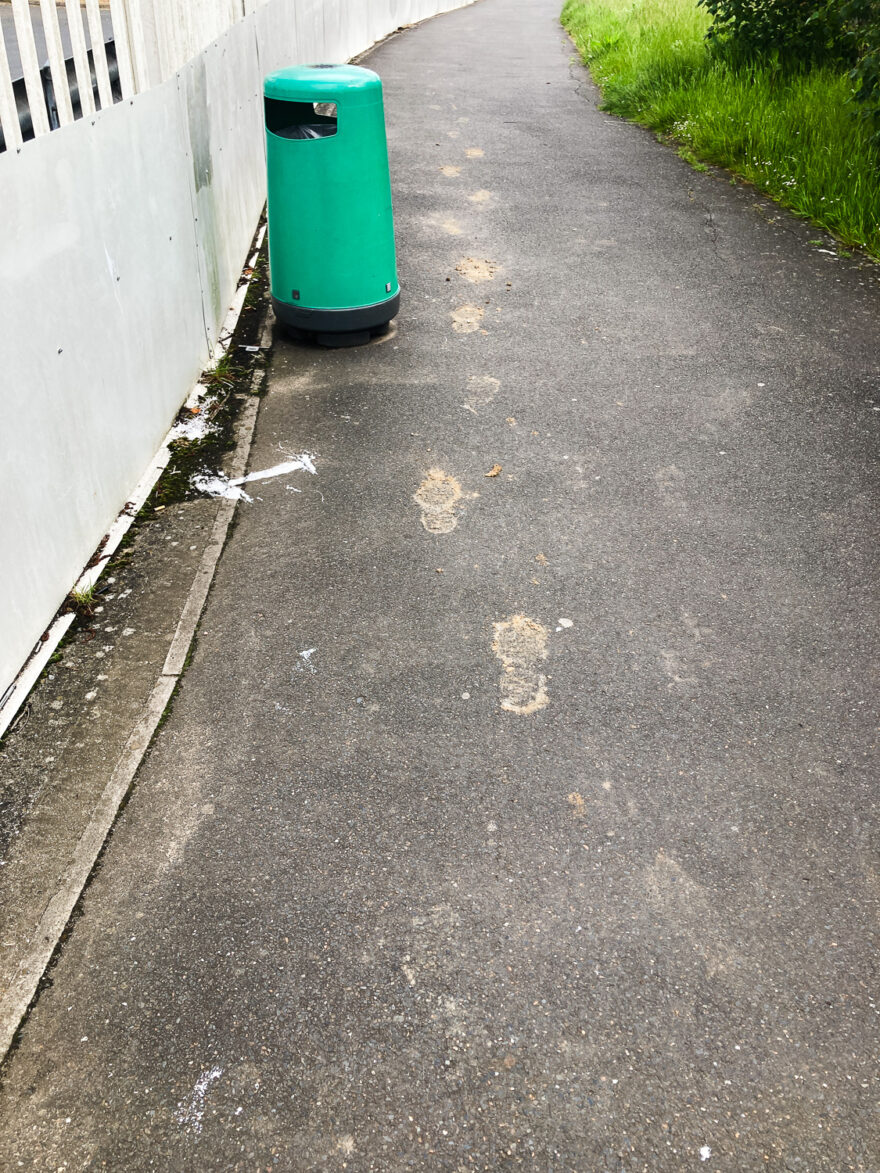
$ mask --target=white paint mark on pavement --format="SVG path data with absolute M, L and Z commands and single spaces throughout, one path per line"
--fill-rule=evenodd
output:
M 712 1154 L 712 1151 L 709 1145 L 705 1145 L 700 1148 L 699 1153 L 701 1161 L 705 1161 L 709 1160 Z
M 295 666 L 295 671 L 300 672 L 307 671 L 316 674 L 317 670 L 311 659 L 317 650 L 317 648 L 311 648 L 299 652 L 299 662 Z
M 181 1101 L 175 1114 L 178 1122 L 198 1135 L 202 1130 L 202 1121 L 205 1109 L 205 1099 L 210 1086 L 222 1076 L 223 1068 L 215 1067 L 202 1073 L 196 1084 L 188 1102 Z
M 193 488 L 207 496 L 252 502 L 253 498 L 239 487 L 234 486 L 230 480 L 223 474 L 211 475 L 201 474 L 191 478 L 191 484 Z
M 234 479 L 231 483 L 235 485 L 271 478 L 293 472 L 302 469 L 315 476 L 317 472 L 313 462 L 314 458 L 313 454 L 304 452 L 299 454 L 293 459 L 264 470 L 251 473 L 241 478 Z
M 192 478 L 191 483 L 196 490 L 206 495 L 250 502 L 252 498 L 239 487 L 244 484 L 272 478 L 303 470 L 313 475 L 317 473 L 314 463 L 314 454 L 303 452 L 292 459 L 267 469 L 253 472 L 245 476 L 231 479 L 224 474 L 201 474 Z

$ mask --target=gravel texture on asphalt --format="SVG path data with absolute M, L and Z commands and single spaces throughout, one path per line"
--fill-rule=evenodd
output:
M 316 467 L 253 483 L 221 562 L 191 665 L 42 994 L 3 1073 L 0 1166 L 11 1169 L 450 1171 L 876 1171 L 880 1163 L 876 1050 L 878 521 L 878 286 L 874 267 L 816 250 L 815 231 L 724 176 L 698 174 L 646 132 L 607 116 L 558 23 L 558 0 L 488 0 L 395 37 L 369 58 L 385 85 L 404 303 L 395 334 L 360 350 L 318 351 L 277 338 L 250 466 L 260 471 L 307 451 Z

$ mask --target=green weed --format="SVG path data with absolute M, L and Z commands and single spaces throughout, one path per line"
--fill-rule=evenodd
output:
M 210 389 L 217 391 L 230 391 L 235 385 L 236 380 L 240 375 L 240 371 L 231 348 L 219 358 L 215 364 L 204 371 L 200 377 L 199 382 Z
M 75 588 L 70 591 L 68 596 L 71 608 L 78 615 L 82 617 L 91 617 L 94 613 L 94 608 L 96 600 L 96 594 L 95 587 L 91 586 L 80 590 Z

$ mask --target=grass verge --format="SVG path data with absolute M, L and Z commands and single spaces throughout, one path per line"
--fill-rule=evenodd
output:
M 701 161 L 728 168 L 798 214 L 809 218 L 847 245 L 860 247 L 880 259 L 880 161 L 866 125 L 853 116 L 850 81 L 839 72 L 826 68 L 786 76 L 771 68 L 736 68 L 710 55 L 704 40 L 710 15 L 691 0 L 567 0 L 561 18 L 602 92 L 604 109 L 639 123 L 675 141 L 688 162 Z

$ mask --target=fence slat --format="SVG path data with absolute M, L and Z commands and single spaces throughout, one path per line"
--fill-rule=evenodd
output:
M 95 112 L 91 75 L 82 21 L 82 13 L 80 0 L 65 0 L 67 19 L 76 74 L 80 105 L 84 117 Z
M 145 18 L 141 0 L 125 0 L 127 27 L 134 81 L 135 92 L 142 92 L 150 88 L 153 82 L 145 33 Z
M 110 0 L 110 9 L 113 28 L 113 32 L 121 92 L 123 99 L 131 98 L 135 92 L 134 78 L 130 46 L 128 13 L 123 0 Z
M 35 136 L 48 133 L 50 129 L 30 13 L 29 0 L 12 0 L 14 20 L 25 84 Z
M 2 129 L 7 150 L 17 149 L 23 145 L 15 95 L 13 90 L 7 52 L 2 27 L 0 25 L 0 125 Z
M 155 5 L 153 10 L 156 45 L 156 62 L 157 74 L 153 81 L 160 83 L 172 75 L 179 65 L 180 44 L 188 40 L 188 29 L 193 18 L 192 1 L 178 12 L 172 13 L 168 6 L 161 3 Z
M 73 112 L 57 8 L 55 0 L 40 0 L 40 6 L 56 108 L 60 125 L 64 126 L 73 122 Z
M 103 109 L 110 107 L 113 103 L 104 39 L 103 27 L 100 8 L 97 0 L 85 0 L 91 43 L 92 55 L 97 82 L 101 107 Z

